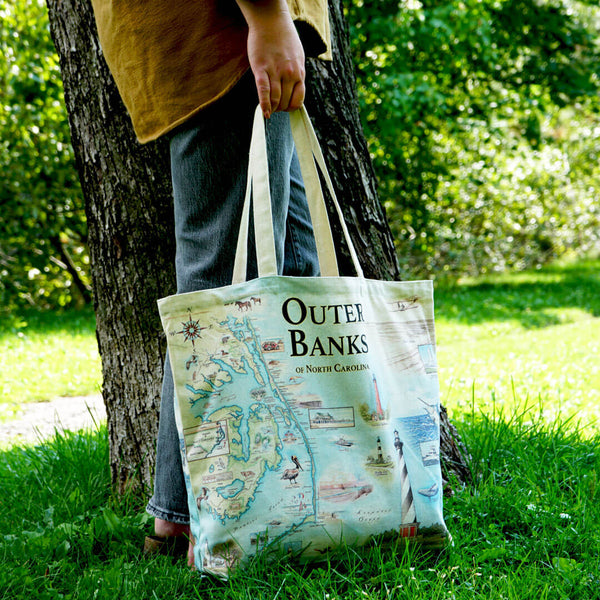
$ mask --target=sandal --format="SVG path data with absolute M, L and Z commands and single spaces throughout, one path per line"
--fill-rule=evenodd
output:
M 184 535 L 178 536 L 162 537 L 154 535 L 149 535 L 145 537 L 143 549 L 144 556 L 160 555 L 164 555 L 176 558 L 183 556 L 187 556 L 189 541 L 188 537 Z

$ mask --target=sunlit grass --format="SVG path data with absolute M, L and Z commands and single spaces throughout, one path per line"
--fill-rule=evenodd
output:
M 49 313 L 28 311 L 18 318 L 3 318 L 0 324 L 0 420 L 13 415 L 22 403 L 45 400 L 60 396 L 71 396 L 86 395 L 98 392 L 101 386 L 101 369 L 95 334 L 95 320 L 92 310 L 82 312 Z
M 151 521 L 143 510 L 145 498 L 131 495 L 120 499 L 111 492 L 106 427 L 95 433 L 62 433 L 36 447 L 13 447 L 0 453 L 0 479 L 3 495 L 3 517 L 0 521 L 0 599 L 42 599 L 101 600 L 150 598 L 240 600 L 296 598 L 339 600 L 423 599 L 444 600 L 589 600 L 599 597 L 600 499 L 600 434 L 587 426 L 592 415 L 597 414 L 600 297 L 597 275 L 600 265 L 562 266 L 538 272 L 466 282 L 436 291 L 440 372 L 443 401 L 449 406 L 461 437 L 468 449 L 475 483 L 464 487 L 453 482 L 454 495 L 444 500 L 445 518 L 455 544 L 436 558 L 420 556 L 413 551 L 392 553 L 377 547 L 357 553 L 350 551 L 338 561 L 307 568 L 283 562 L 266 565 L 260 559 L 225 583 L 200 576 L 166 557 L 144 558 L 141 549 L 144 535 L 151 531 Z M 44 354 L 34 348 L 45 346 L 54 335 L 66 348 L 77 330 L 95 348 L 92 315 L 80 322 L 66 315 L 64 320 L 30 320 L 27 335 L 32 344 L 19 346 L 25 357 Z M 4 331 L 0 339 L 6 349 L 15 333 Z M 12 370 L 18 361 L 2 358 Z M 47 376 L 52 381 L 54 369 L 49 366 Z
M 492 403 L 510 408 L 517 402 L 535 406 L 549 416 L 574 417 L 586 425 L 600 422 L 600 260 L 580 263 L 552 266 L 540 271 L 508 274 L 461 282 L 455 286 L 436 290 L 436 320 L 441 397 L 451 414 L 458 414 L 470 408 L 474 390 L 479 409 L 489 412 Z

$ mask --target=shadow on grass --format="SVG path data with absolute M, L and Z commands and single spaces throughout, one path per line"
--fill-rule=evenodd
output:
M 586 312 L 595 317 L 600 316 L 600 259 L 564 265 L 552 265 L 540 270 L 486 277 L 451 285 L 440 285 L 436 290 L 436 311 L 439 316 L 446 319 L 469 325 L 492 321 L 517 320 L 523 327 L 533 329 L 565 323 L 565 317 L 557 313 L 569 309 L 576 309 Z
M 0 312 L 0 336 L 11 335 L 22 333 L 26 335 L 29 332 L 51 335 L 58 332 L 65 331 L 78 334 L 88 334 L 95 335 L 95 316 L 92 306 L 81 309 L 69 309 L 60 311 L 31 308 L 25 308 L 16 313 L 9 314 Z

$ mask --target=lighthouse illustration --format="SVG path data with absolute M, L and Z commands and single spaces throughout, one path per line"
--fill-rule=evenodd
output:
M 373 414 L 373 420 L 377 420 L 381 421 L 385 419 L 385 415 L 382 407 L 378 388 L 377 381 L 375 375 L 373 375 L 373 382 L 375 394 L 376 411 Z
M 398 461 L 400 473 L 401 485 L 401 497 L 402 523 L 400 527 L 400 535 L 403 537 L 414 537 L 417 535 L 418 525 L 416 518 L 413 495 L 403 451 L 403 443 L 400 439 L 398 430 L 394 430 L 394 446 L 398 454 Z

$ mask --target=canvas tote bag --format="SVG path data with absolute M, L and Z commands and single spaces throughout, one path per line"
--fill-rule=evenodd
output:
M 385 542 L 412 540 L 432 547 L 443 546 L 449 537 L 442 515 L 442 486 L 439 455 L 439 401 L 431 281 L 390 282 L 365 279 L 346 229 L 343 225 L 358 277 L 340 277 L 316 164 L 323 174 L 332 196 L 336 198 L 312 127 L 304 108 L 291 114 L 292 128 L 307 192 L 322 276 L 314 278 L 277 276 L 268 182 L 264 119 L 257 108 L 251 147 L 247 189 L 232 286 L 178 295 L 158 300 L 175 382 L 176 414 L 189 503 L 196 566 L 202 571 L 226 577 L 229 570 L 260 552 L 292 554 L 299 560 L 318 560 L 341 544 L 362 545 L 374 539 Z M 253 204 L 259 278 L 245 282 L 249 214 Z

